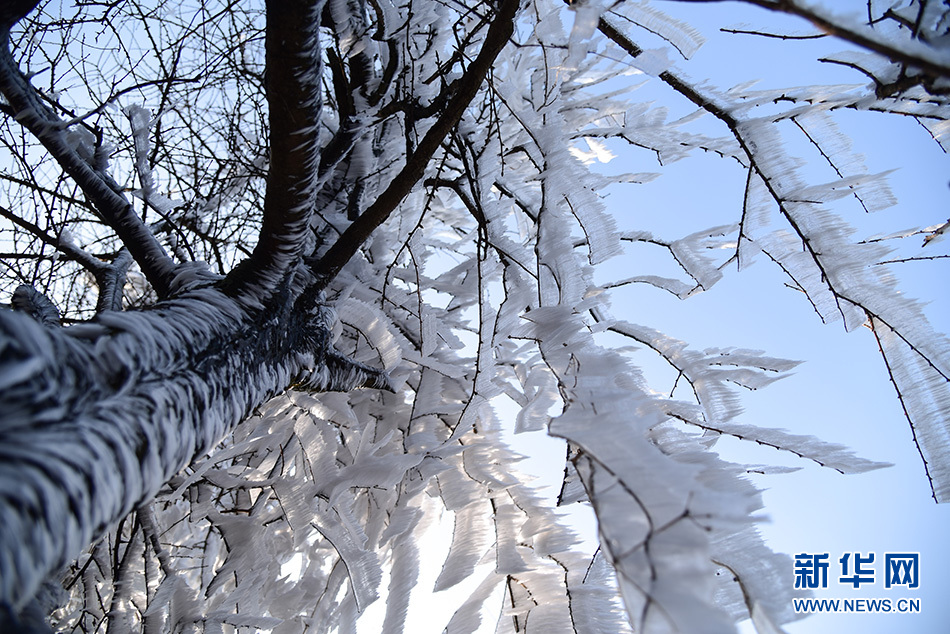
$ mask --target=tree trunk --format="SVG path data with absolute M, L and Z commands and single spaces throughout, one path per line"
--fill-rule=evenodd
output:
M 258 406 L 289 387 L 319 391 L 347 390 L 360 386 L 387 388 L 387 375 L 350 361 L 332 349 L 328 341 L 331 311 L 320 305 L 310 312 L 290 309 L 254 316 L 218 290 L 206 286 L 143 312 L 104 312 L 95 323 L 63 329 L 45 327 L 23 314 L 0 310 L 0 508 L 0 602 L 17 614 L 30 600 L 46 577 L 77 557 L 82 549 L 140 503 L 149 500 L 170 477 L 211 448 Z

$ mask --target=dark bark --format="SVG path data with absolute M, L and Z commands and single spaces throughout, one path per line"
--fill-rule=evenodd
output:
M 356 387 L 388 388 L 387 375 L 348 360 L 329 346 L 328 310 L 320 307 L 305 315 L 282 311 L 270 317 L 253 317 L 236 302 L 213 288 L 203 288 L 142 312 L 104 312 L 95 323 L 63 329 L 47 328 L 27 316 L 9 311 L 0 312 L 0 465 L 0 602 L 18 612 L 27 604 L 45 578 L 75 558 L 84 547 L 138 505 L 152 498 L 163 483 L 185 466 L 206 453 L 260 404 L 292 386 L 313 391 L 347 391 Z
M 314 205 L 317 183 L 319 116 L 321 105 L 319 88 L 321 64 L 317 28 L 323 1 L 291 2 L 269 0 L 267 4 L 266 49 L 266 89 L 268 105 L 270 161 L 261 230 L 258 243 L 250 257 L 230 273 L 223 287 L 234 297 L 264 298 L 274 291 L 289 269 L 300 260 Z
M 408 157 L 402 171 L 365 211 L 331 247 L 316 266 L 316 272 L 326 285 L 337 274 L 375 230 L 385 221 L 421 178 L 428 163 L 450 132 L 457 124 L 465 110 L 474 98 L 499 54 L 511 37 L 519 4 L 519 0 L 501 0 L 480 52 L 454 87 L 454 93 L 437 120 L 427 132 L 413 153 Z

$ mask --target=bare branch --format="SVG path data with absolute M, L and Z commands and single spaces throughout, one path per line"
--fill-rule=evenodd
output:
M 135 214 L 130 203 L 109 176 L 86 160 L 67 142 L 62 120 L 40 99 L 33 87 L 17 66 L 10 49 L 10 29 L 15 22 L 8 20 L 0 24 L 0 92 L 4 95 L 18 122 L 30 131 L 46 148 L 66 173 L 71 176 L 124 243 L 160 297 L 168 295 L 174 267 L 173 263 L 147 227 Z

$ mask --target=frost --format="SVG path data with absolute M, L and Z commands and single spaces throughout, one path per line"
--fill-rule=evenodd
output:
M 841 131 L 844 118 L 890 112 L 946 146 L 945 27 L 939 3 L 898 7 L 873 26 L 802 2 L 776 3 L 870 38 L 879 52 L 826 56 L 853 83 L 774 89 L 746 80 L 732 88 L 701 80 L 700 33 L 643 2 L 499 3 L 472 8 L 450 3 L 316 2 L 278 35 L 258 5 L 112 7 L 106 31 L 94 3 L 46 8 L 62 18 L 45 31 L 46 13 L 1 32 L 0 86 L 17 140 L 6 148 L 16 157 L 0 213 L 18 257 L 4 257 L 4 279 L 19 286 L 0 315 L 0 602 L 21 611 L 50 573 L 64 568 L 69 595 L 54 617 L 67 630 L 350 632 L 376 602 L 386 632 L 404 632 L 433 601 L 445 606 L 445 632 L 730 632 L 745 617 L 767 633 L 794 619 L 787 556 L 770 552 L 755 529 L 762 502 L 747 474 L 778 476 L 810 461 L 847 474 L 886 466 L 813 436 L 757 424 L 743 411 L 745 392 L 769 388 L 798 365 L 731 340 L 689 345 L 648 322 L 654 309 L 702 302 L 756 266 L 773 268 L 819 319 L 873 331 L 937 500 L 950 498 L 946 413 L 950 408 L 950 345 L 896 284 L 894 264 L 944 259 L 945 215 L 926 220 L 927 229 L 882 229 L 896 200 L 884 171 Z M 725 198 L 690 209 L 644 203 L 660 176 L 691 167 L 693 159 L 722 162 L 736 181 Z M 561 490 L 533 489 L 506 437 L 527 432 L 558 437 Z M 124 110 L 99 106 L 66 122 L 16 68 L 17 60 L 48 59 L 60 108 L 122 96 Z M 725 437 L 786 452 L 795 467 L 729 462 Z M 597 545 L 588 549 L 559 515 L 578 506 L 596 515 Z M 326 264 L 337 248 L 357 248 L 341 270 Z M 126 182 L 116 184 L 106 172 L 109 154 Z M 921 23 L 913 41 L 896 19 Z M 432 534 L 451 525 L 441 553 Z M 302 72 L 279 75 L 302 57 Z
M 625 3 L 619 10 L 628 19 L 642 28 L 654 33 L 666 40 L 686 59 L 691 58 L 699 49 L 705 40 L 698 30 L 689 25 L 666 15 L 645 2 Z
M 130 123 L 135 157 L 135 168 L 140 184 L 141 189 L 135 193 L 158 211 L 160 215 L 165 216 L 176 207 L 181 205 L 181 201 L 172 200 L 157 192 L 154 180 L 153 171 L 149 163 L 149 153 L 151 148 L 150 131 L 154 121 L 149 110 L 141 106 L 131 105 L 124 108 L 123 112 L 128 118 Z

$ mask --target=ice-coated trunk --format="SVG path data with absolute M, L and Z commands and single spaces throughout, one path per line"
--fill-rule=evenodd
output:
M 207 452 L 257 406 L 291 386 L 315 391 L 346 390 L 359 386 L 387 387 L 385 375 L 346 360 L 328 345 L 328 312 L 326 308 L 253 317 L 218 290 L 207 288 L 141 312 L 106 312 L 95 323 L 63 329 L 46 327 L 24 314 L 0 310 L 0 606 L 17 613 L 31 600 L 43 580 L 79 555 L 80 551 L 116 521 L 154 495 L 168 479 L 193 460 Z

